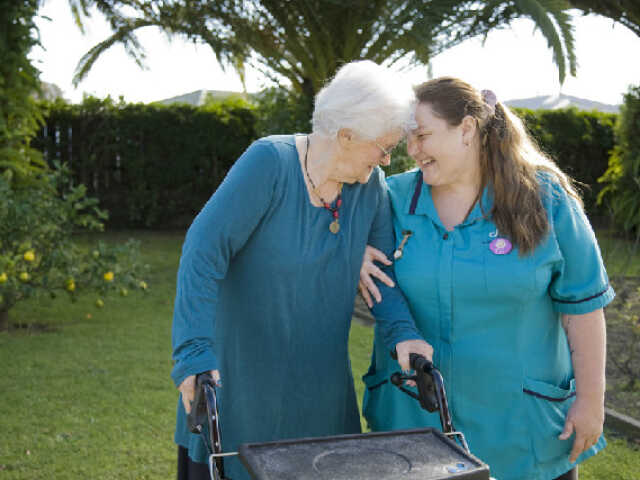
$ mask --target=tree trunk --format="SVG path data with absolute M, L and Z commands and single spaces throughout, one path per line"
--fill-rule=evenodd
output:
M 0 331 L 3 331 L 8 329 L 8 310 L 0 310 Z
M 316 93 L 313 86 L 313 82 L 308 78 L 304 78 L 302 85 L 303 100 L 304 104 L 305 115 L 309 120 L 308 131 L 311 131 L 311 120 L 313 112 L 314 106 L 315 95 Z

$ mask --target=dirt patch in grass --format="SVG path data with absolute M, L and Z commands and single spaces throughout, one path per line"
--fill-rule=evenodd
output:
M 640 319 L 640 277 L 617 277 L 610 280 L 616 292 L 616 299 L 606 308 L 607 328 L 607 383 L 606 402 L 607 406 L 619 412 L 640 420 Z
M 31 334 L 50 333 L 55 332 L 59 330 L 58 326 L 42 322 L 16 322 L 14 323 L 9 323 L 8 332 L 13 333 L 22 333 Z

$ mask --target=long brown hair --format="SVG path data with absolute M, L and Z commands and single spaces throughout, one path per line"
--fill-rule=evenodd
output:
M 521 256 L 531 252 L 541 243 L 549 229 L 548 219 L 541 199 L 539 182 L 536 176 L 537 171 L 547 171 L 582 207 L 582 201 L 570 177 L 563 173 L 551 159 L 542 153 L 525 129 L 521 120 L 500 102 L 485 101 L 482 94 L 464 81 L 450 77 L 441 77 L 424 83 L 415 88 L 418 102 L 429 104 L 435 114 L 452 126 L 458 126 L 467 115 L 472 116 L 477 121 L 480 147 L 481 193 L 487 185 L 492 188 L 494 200 L 490 215 L 501 234 L 509 238 L 519 249 Z

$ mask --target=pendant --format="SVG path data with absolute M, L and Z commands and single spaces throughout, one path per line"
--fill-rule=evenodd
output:
M 332 221 L 329 226 L 329 229 L 331 233 L 336 234 L 338 233 L 340 229 L 340 225 L 337 219 L 336 219 Z

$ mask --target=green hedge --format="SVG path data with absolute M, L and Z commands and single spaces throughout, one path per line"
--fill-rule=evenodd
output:
M 42 150 L 47 161 L 59 160 L 70 165 L 77 181 L 86 185 L 90 196 L 99 197 L 101 207 L 109 210 L 111 227 L 174 227 L 188 225 L 222 180 L 232 164 L 256 137 L 254 108 L 241 100 L 233 100 L 198 108 L 186 105 L 131 104 L 88 98 L 82 104 L 72 105 L 61 102 L 48 105 L 45 127 L 33 144 Z
M 270 90 L 260 97 L 254 97 L 255 107 L 238 98 L 197 108 L 186 105 L 129 104 L 88 97 L 81 105 L 71 105 L 61 102 L 47 105 L 46 126 L 33 144 L 43 152 L 47 161 L 59 160 L 68 163 L 74 172 L 76 181 L 87 185 L 89 195 L 100 198 L 102 207 L 110 212 L 109 227 L 151 228 L 183 227 L 188 224 L 217 187 L 232 164 L 254 139 L 262 135 L 308 130 L 308 124 L 301 112 L 303 103 L 299 98 L 287 98 L 283 92 Z M 587 211 L 592 216 L 603 216 L 604 208 L 596 206 L 596 198 L 602 186 L 596 181 L 607 170 L 609 153 L 614 147 L 613 126 L 617 115 L 571 109 L 546 111 L 515 109 L 544 151 L 551 155 L 566 172 L 587 186 L 583 190 Z M 389 175 L 410 167 L 414 164 L 405 152 L 399 152 L 386 170 Z
M 584 185 L 581 189 L 588 214 L 593 217 L 603 217 L 606 213 L 603 207 L 597 205 L 597 197 L 602 187 L 598 180 L 608 168 L 608 158 L 615 145 L 614 128 L 617 114 L 580 111 L 574 108 L 555 110 L 532 110 L 515 108 L 514 112 L 522 118 L 530 132 L 537 141 L 542 150 L 553 158 L 562 170 Z
M 604 187 L 600 195 L 599 200 L 610 208 L 616 226 L 622 231 L 635 233 L 636 239 L 640 238 L 640 85 L 629 87 L 628 91 L 624 96 L 624 102 L 615 128 L 616 144 L 609 160 L 609 168 L 600 180 Z

